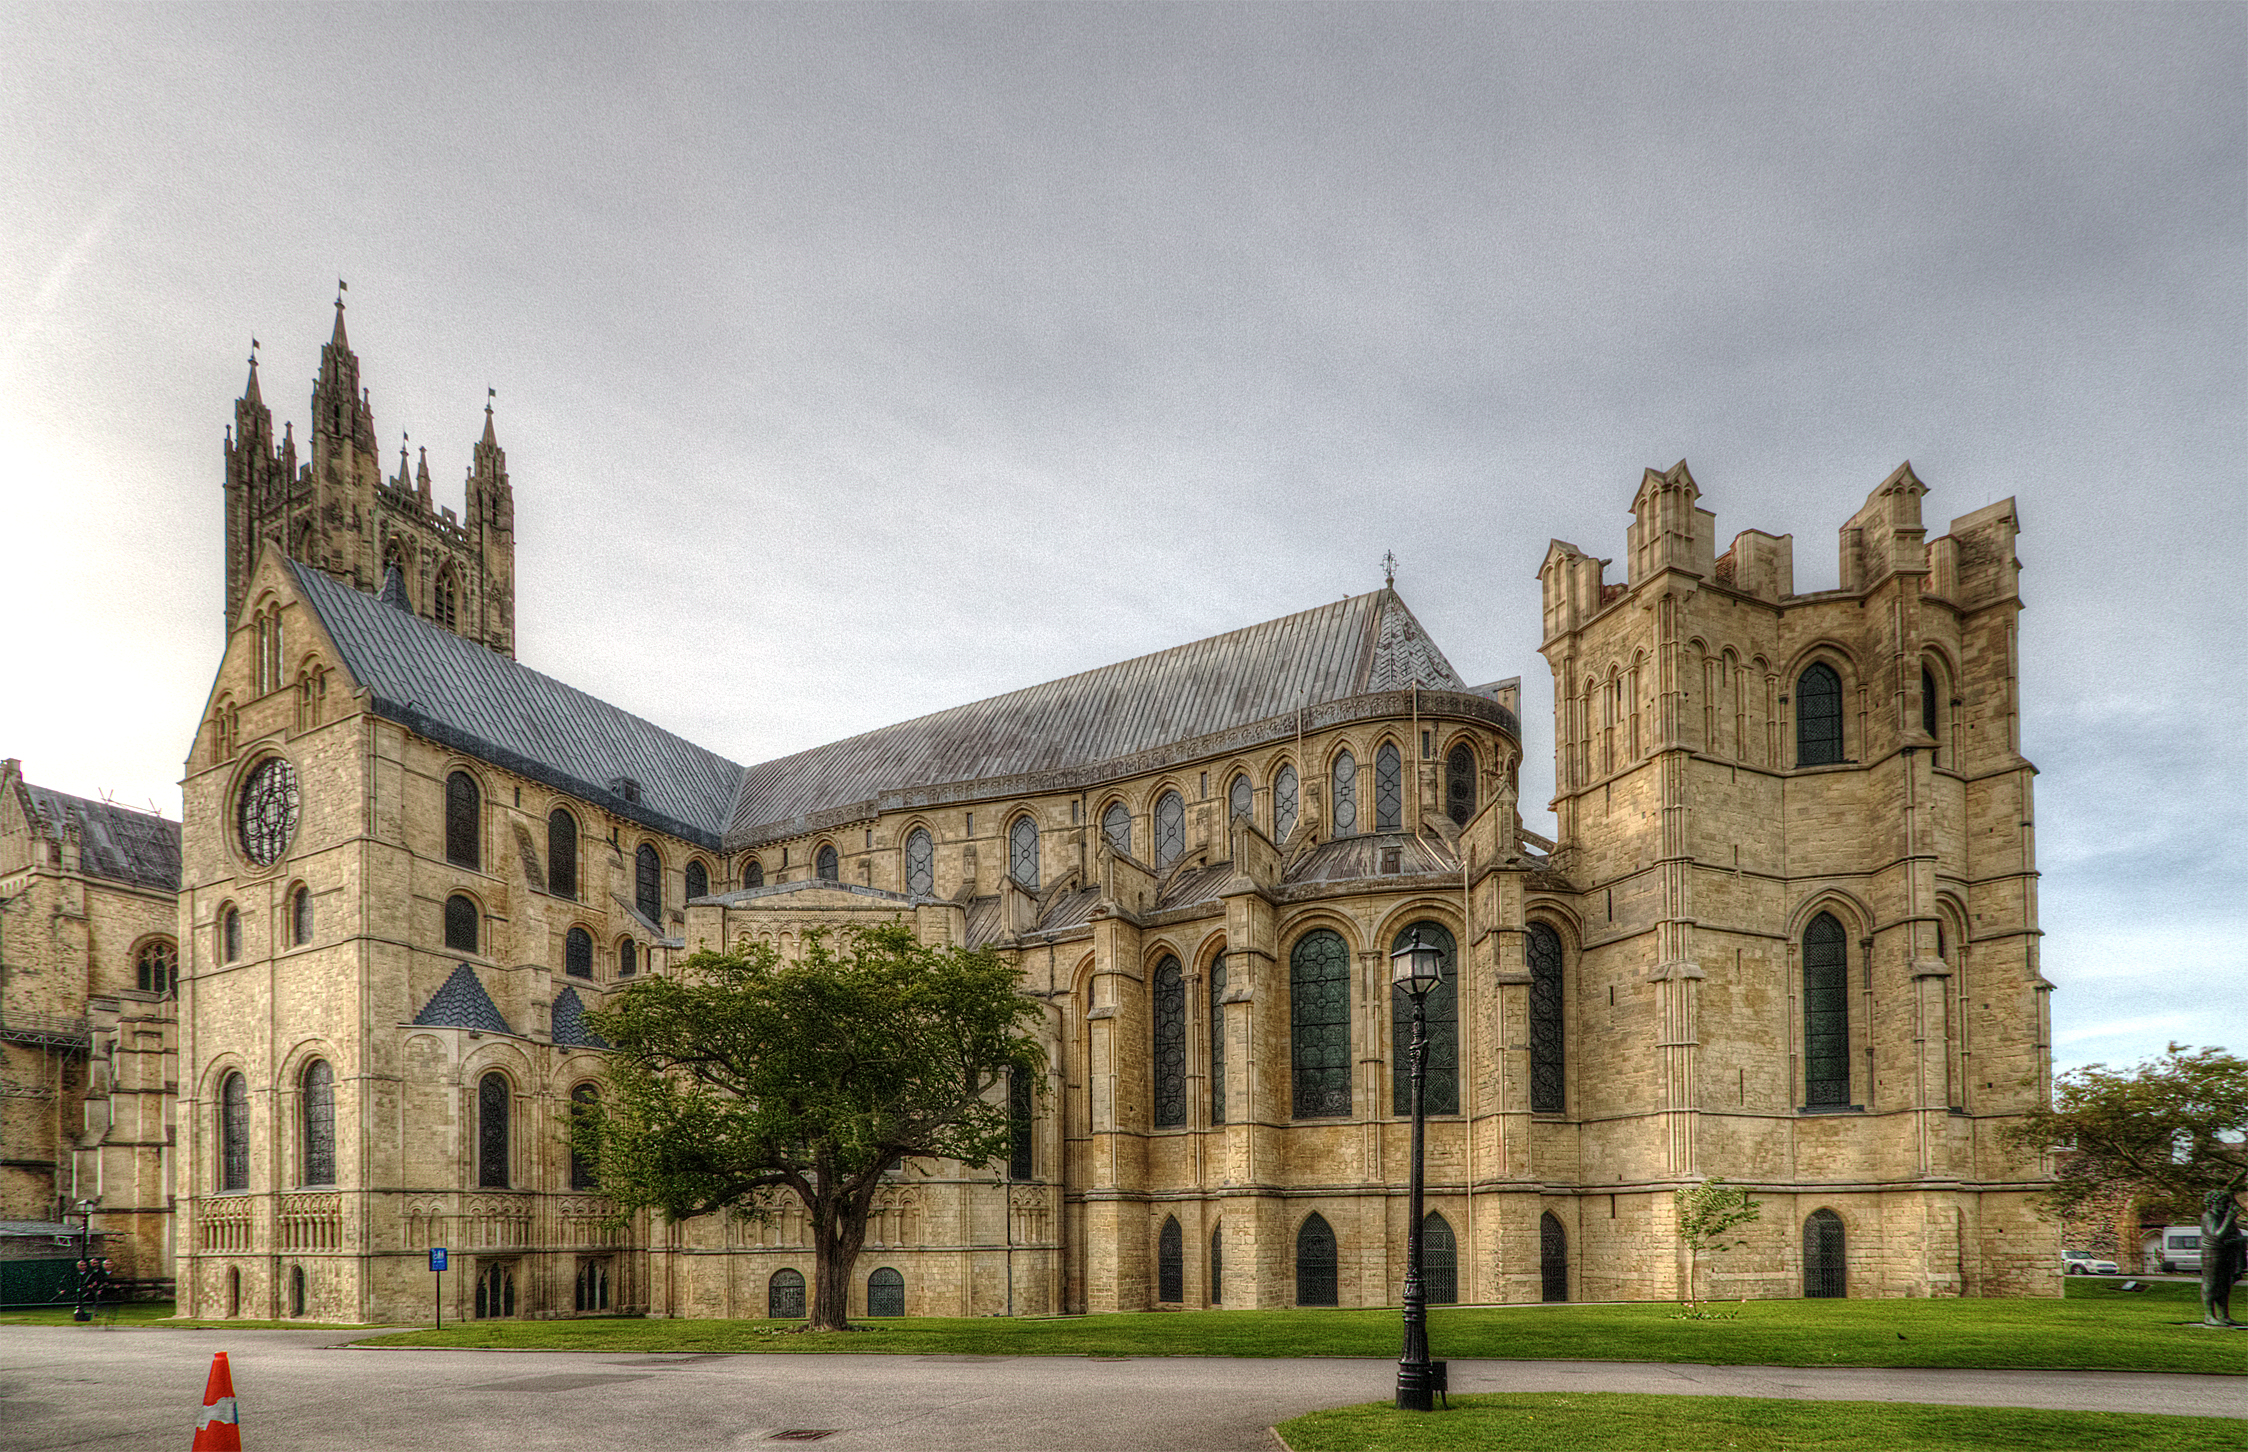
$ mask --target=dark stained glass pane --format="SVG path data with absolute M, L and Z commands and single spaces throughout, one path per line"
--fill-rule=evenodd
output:
M 904 848 L 906 891 L 915 896 L 932 896 L 934 889 L 934 866 L 933 839 L 925 829 L 916 828 L 908 837 Z
M 1252 816 L 1254 795 L 1251 781 L 1245 773 L 1234 778 L 1229 789 L 1229 816 L 1238 819 L 1247 819 Z
M 1184 1301 L 1183 1249 L 1183 1235 L 1178 1219 L 1167 1216 L 1159 1235 L 1157 1300 L 1162 1303 L 1179 1303 Z
M 1035 820 L 1027 816 L 1016 818 L 1009 831 L 1009 874 L 1017 884 L 1027 889 L 1036 890 L 1039 884 L 1040 865 L 1039 832 Z
M 700 860 L 690 860 L 684 871 L 684 898 L 689 901 L 707 896 L 709 892 L 707 869 Z
M 1540 1240 L 1541 1299 L 1552 1304 L 1568 1301 L 1567 1248 L 1565 1229 L 1556 1216 L 1548 1212 L 1541 1215 Z
M 1394 744 L 1385 742 L 1377 751 L 1375 770 L 1375 829 L 1379 831 L 1398 831 L 1402 824 L 1402 771 L 1400 754 Z
M 503 1074 L 492 1072 L 482 1076 L 478 1091 L 478 1183 L 480 1188 L 506 1188 L 510 1185 L 509 1145 L 511 1110 L 509 1085 Z
M 223 912 L 221 931 L 223 961 L 232 962 L 237 960 L 241 951 L 240 917 L 238 910 L 228 906 Z
M 1211 1230 L 1208 1269 L 1210 1304 L 1214 1306 L 1223 1304 L 1223 1235 L 1222 1225 Z
M 1009 1074 L 1009 1117 L 1010 1145 L 1009 1178 L 1018 1182 L 1031 1180 L 1034 1175 L 1034 1089 L 1032 1076 L 1016 1069 Z
M 1184 853 L 1184 800 L 1175 792 L 1166 792 L 1157 802 L 1154 815 L 1155 851 L 1155 866 L 1160 870 L 1169 868 Z
M 1181 963 L 1174 957 L 1165 957 L 1154 971 L 1152 987 L 1153 1060 L 1153 1122 L 1156 1127 L 1180 1126 L 1186 1124 L 1186 1004 Z
M 314 1060 L 305 1070 L 302 1081 L 303 1165 L 302 1183 L 309 1185 L 335 1184 L 335 1112 L 332 1068 L 326 1060 Z
M 589 979 L 593 977 L 593 946 L 590 934 L 583 927 L 572 927 L 566 935 L 565 958 L 565 969 L 567 976 Z
M 883 1267 L 875 1270 L 869 1275 L 867 1293 L 867 1313 L 869 1317 L 902 1317 L 905 1313 L 903 1276 L 893 1268 Z
M 1820 913 L 1806 929 L 1803 941 L 1805 1034 L 1805 1105 L 1811 1107 L 1847 1106 L 1850 1102 L 1849 1047 L 1846 932 L 1831 914 Z
M 1299 1118 L 1348 1116 L 1351 1112 L 1349 952 L 1342 938 L 1331 930 L 1318 929 L 1301 938 L 1291 953 L 1290 1009 L 1293 1116 Z
M 1423 1299 L 1430 1304 L 1452 1304 L 1458 1301 L 1457 1247 L 1453 1229 L 1443 1215 L 1432 1210 L 1425 1215 L 1422 1230 Z
M 768 1315 L 769 1319 L 796 1319 L 805 1317 L 805 1281 L 801 1272 L 791 1268 L 783 1268 L 773 1274 L 769 1282 Z
M 141 991 L 156 993 L 167 993 L 175 990 L 177 982 L 177 949 L 169 940 L 157 939 L 145 944 L 138 953 L 136 960 L 136 982 Z
M 1410 925 L 1391 945 L 1395 952 L 1417 928 L 1422 944 L 1441 949 L 1443 980 L 1425 996 L 1425 1011 L 1428 1035 L 1424 1106 L 1426 1114 L 1459 1113 L 1457 977 L 1456 946 L 1452 935 L 1441 924 L 1425 921 Z M 1409 1052 L 1412 1014 L 1411 996 L 1393 985 L 1391 1008 L 1392 1019 L 1393 1113 L 1403 1117 L 1411 1113 Z
M 295 946 L 305 946 L 312 942 L 314 935 L 313 900 L 308 888 L 299 886 L 292 895 L 292 941 Z
M 1315 1213 L 1308 1217 L 1299 1231 L 1296 1246 L 1296 1303 L 1301 1306 L 1334 1306 L 1338 1303 L 1337 1244 L 1331 1228 L 1321 1215 Z
M 246 1078 L 238 1072 L 227 1075 L 222 1085 L 220 1100 L 220 1167 L 219 1188 L 223 1191 L 247 1190 L 249 1176 L 248 1111 Z
M 480 916 L 476 903 L 464 895 L 455 894 L 447 899 L 444 909 L 444 941 L 449 949 L 467 952 L 478 951 Z
M 1846 1280 L 1845 1229 L 1839 1217 L 1831 1210 L 1821 1209 L 1813 1212 L 1806 1220 L 1803 1236 L 1804 1296 L 1808 1298 L 1842 1298 L 1847 1296 Z
M 743 863 L 742 882 L 745 889 L 764 886 L 764 874 L 761 861 L 753 858 Z
M 1806 669 L 1798 681 L 1797 698 L 1798 766 L 1807 766 L 1838 763 L 1843 761 L 1843 723 L 1841 683 L 1836 671 L 1819 662 Z
M 1113 852 L 1123 855 L 1131 855 L 1131 818 L 1129 810 L 1122 802 L 1110 804 L 1103 814 L 1102 829 L 1104 837 Z
M 1297 820 L 1299 798 L 1297 773 L 1293 765 L 1283 765 L 1274 780 L 1273 797 L 1273 838 L 1276 843 L 1283 842 L 1293 830 Z
M 618 952 L 619 965 L 618 970 L 619 977 L 632 977 L 638 972 L 638 948 L 635 940 L 628 938 L 620 941 Z
M 555 896 L 575 900 L 578 895 L 578 825 L 572 813 L 557 808 L 549 817 L 548 866 L 548 890 Z
M 1455 746 L 1448 755 L 1446 769 L 1446 813 L 1457 825 L 1465 826 L 1477 809 L 1477 778 L 1475 754 L 1466 743 Z
M 824 845 L 818 849 L 815 861 L 815 870 L 818 880 L 831 882 L 839 880 L 839 858 L 835 848 L 830 845 Z
M 1333 799 L 1331 817 L 1334 835 L 1345 835 L 1357 832 L 1358 821 L 1356 787 L 1357 770 L 1354 755 L 1345 749 L 1334 761 L 1331 775 Z
M 480 793 L 475 781 L 464 772 L 453 772 L 446 781 L 446 854 L 448 862 L 473 869 L 480 869 Z
M 1226 1045 L 1223 1000 L 1227 986 L 1227 962 L 1225 954 L 1221 953 L 1213 958 L 1209 968 L 1208 1013 L 1210 1077 L 1210 1123 L 1216 1125 L 1226 1123 Z
M 640 915 L 651 923 L 660 925 L 662 906 L 662 867 L 660 857 L 652 845 L 643 842 L 635 853 L 635 906 Z
M 244 784 L 238 806 L 238 828 L 244 850 L 252 860 L 263 867 L 275 863 L 286 848 L 298 823 L 301 805 L 300 788 L 292 764 L 276 756 L 259 764 Z
M 1924 666 L 1921 673 L 1921 708 L 1924 733 L 1931 739 L 1938 738 L 1938 705 L 1935 680 L 1932 671 Z
M 1565 1108 L 1564 1000 L 1562 947 L 1557 932 L 1543 923 L 1532 923 L 1527 930 L 1525 947 L 1530 977 L 1529 1005 L 1531 1108 L 1536 1112 L 1563 1112 Z
M 573 1144 L 569 1149 L 570 1188 L 574 1190 L 595 1190 L 599 1185 L 595 1164 Z M 579 1084 L 571 1092 L 571 1113 L 573 1120 L 589 1111 L 598 1101 L 598 1091 L 592 1084 Z

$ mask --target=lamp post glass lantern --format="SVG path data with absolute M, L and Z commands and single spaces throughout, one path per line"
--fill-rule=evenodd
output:
M 1412 1006 L 1413 1020 L 1409 1054 L 1411 1127 L 1407 1262 L 1403 1301 L 1403 1345 L 1398 1368 L 1395 1405 L 1400 1410 L 1431 1411 L 1434 1393 L 1445 1380 L 1441 1364 L 1429 1360 L 1423 1278 L 1424 1093 L 1427 1048 L 1426 997 L 1442 981 L 1443 950 L 1423 943 L 1417 926 L 1391 956 L 1393 984 L 1407 994 Z

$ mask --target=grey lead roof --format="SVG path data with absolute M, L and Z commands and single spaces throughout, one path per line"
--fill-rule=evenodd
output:
M 417 1026 L 455 1027 L 508 1034 L 514 1033 L 495 1005 L 470 964 L 463 960 L 412 1021 Z
M 24 782 L 20 784 L 32 809 L 59 838 L 67 822 L 76 825 L 79 832 L 82 869 L 89 874 L 146 888 L 177 893 L 181 878 L 180 824 L 152 814 L 104 802 L 89 800 Z
M 551 1041 L 558 1045 L 581 1046 L 607 1050 L 611 1045 L 603 1038 L 586 1027 L 584 1020 L 584 1003 L 574 987 L 564 987 L 557 995 L 551 1008 Z

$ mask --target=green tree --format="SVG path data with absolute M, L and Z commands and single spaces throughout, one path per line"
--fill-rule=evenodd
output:
M 1760 1219 L 1761 1206 L 1744 1188 L 1729 1185 L 1719 1177 L 1673 1192 L 1678 1238 L 1687 1251 L 1687 1266 L 1682 1298 L 1685 1316 L 1701 1317 L 1698 1289 L 1699 1263 L 1704 1256 L 1746 1245 L 1746 1239 L 1732 1236 L 1737 1227 Z
M 623 1216 L 646 1207 L 674 1221 L 717 1212 L 753 1213 L 763 1191 L 785 1189 L 799 1197 L 810 1219 L 816 1257 L 810 1329 L 847 1330 L 848 1288 L 882 1176 L 910 1159 L 946 1159 L 981 1167 L 1007 1154 L 1011 1128 L 1004 1086 L 1010 1072 L 1037 1075 L 1045 1054 L 1030 1034 L 1044 1010 L 1018 992 L 1015 972 L 990 952 L 927 946 L 903 922 L 845 929 L 834 947 L 822 933 L 807 934 L 799 960 L 785 962 L 770 946 L 746 942 L 733 952 L 700 951 L 685 960 L 679 975 L 643 978 L 586 1019 L 613 1047 L 602 1072 L 608 1093 L 568 1122 L 572 1147 L 597 1165 L 601 1187 Z
M 2188 1049 L 2173 1042 L 2165 1054 L 2126 1071 L 2095 1064 L 2065 1073 L 2056 1080 L 2051 1105 L 2027 1111 L 2009 1132 L 2016 1149 L 2035 1154 L 2067 1149 L 2045 1198 L 2052 1213 L 2068 1214 L 2113 1188 L 2135 1196 L 2174 1222 L 2200 1219 L 2210 1190 L 2237 1190 L 2248 1178 L 2248 1060 L 2215 1048 Z

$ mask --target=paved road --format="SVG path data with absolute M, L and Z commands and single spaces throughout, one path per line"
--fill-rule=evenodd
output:
M 250 1452 L 473 1452 L 477 1449 L 593 1448 L 600 1452 L 676 1452 L 780 1446 L 778 1431 L 829 1431 L 822 1452 L 1046 1452 L 1271 1452 L 1267 1426 L 1309 1409 L 1387 1397 L 1394 1382 L 1392 1363 L 1333 1359 L 1244 1360 L 830 1355 L 648 1355 L 341 1350 L 338 1333 L 124 1330 L 89 1327 L 0 1327 L 0 1450 L 84 1448 L 178 1452 L 189 1444 L 212 1351 L 228 1350 Z M 1957 1403 L 2248 1416 L 2248 1376 L 1716 1367 L 1625 1363 L 1453 1361 L 1454 1388 L 1464 1391 L 1598 1390 Z

